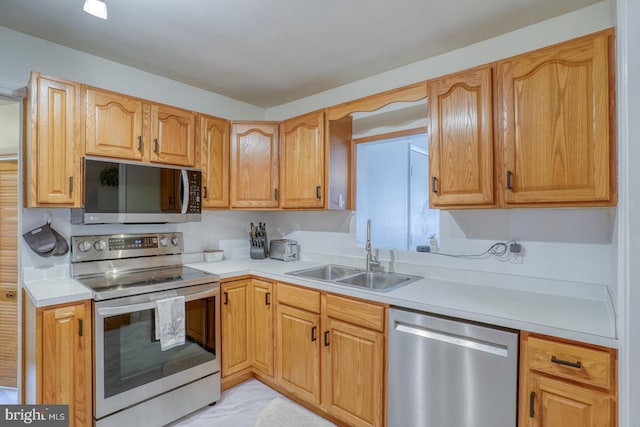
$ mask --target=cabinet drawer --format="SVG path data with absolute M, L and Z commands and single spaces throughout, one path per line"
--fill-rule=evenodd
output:
M 277 297 L 278 303 L 287 305 L 312 312 L 316 313 L 320 313 L 320 292 L 300 287 L 282 283 L 278 283 L 277 292 Z
M 613 389 L 615 354 L 615 350 L 599 349 L 549 340 L 543 338 L 530 336 L 527 341 L 527 362 L 529 369 L 609 390 Z
M 385 323 L 385 312 L 383 306 L 333 295 L 327 295 L 327 307 L 326 309 L 328 317 L 358 325 L 379 331 L 384 331 Z

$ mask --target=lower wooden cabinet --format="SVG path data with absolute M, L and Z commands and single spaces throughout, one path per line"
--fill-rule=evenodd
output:
M 617 425 L 616 414 L 616 351 L 612 349 L 578 343 L 560 339 L 522 332 L 521 337 L 521 351 L 519 421 L 519 427 L 612 427 Z
M 273 334 L 274 313 L 272 306 L 272 283 L 263 280 L 253 279 L 244 279 L 222 283 L 222 307 L 221 311 L 222 351 L 222 374 L 223 378 L 250 368 L 254 368 L 269 376 L 273 376 L 274 361 L 273 346 L 274 339 Z
M 85 301 L 68 304 L 36 308 L 28 297 L 25 293 L 24 298 L 24 375 L 24 402 L 28 404 L 69 404 L 69 427 L 83 427 L 92 425 L 92 399 L 91 302 Z
M 279 385 L 299 398 L 314 405 L 327 414 L 351 426 L 385 426 L 384 416 L 385 398 L 385 328 L 386 311 L 383 305 L 333 295 L 278 282 L 277 293 L 276 359 L 277 363 L 276 380 Z

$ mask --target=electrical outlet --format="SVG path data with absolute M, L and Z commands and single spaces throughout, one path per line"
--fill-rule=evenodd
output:
M 515 264 L 523 264 L 523 257 L 522 253 L 513 253 L 511 254 L 510 263 Z

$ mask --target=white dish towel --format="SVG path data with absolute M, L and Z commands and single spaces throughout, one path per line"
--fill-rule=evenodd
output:
M 156 300 L 155 321 L 156 339 L 159 339 L 161 344 L 161 350 L 164 351 L 177 346 L 184 345 L 185 341 L 185 299 L 183 295 L 164 299 Z

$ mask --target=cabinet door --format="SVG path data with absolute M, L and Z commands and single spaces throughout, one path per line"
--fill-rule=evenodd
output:
M 253 367 L 267 375 L 273 376 L 274 358 L 273 346 L 274 338 L 273 333 L 274 311 L 272 303 L 273 300 L 272 293 L 273 284 L 262 280 L 252 279 L 251 324 L 251 329 L 253 336 Z
M 320 349 L 319 332 L 320 315 L 278 304 L 277 309 L 276 344 L 277 366 L 277 381 L 283 387 L 302 398 L 316 404 L 320 404 Z
M 326 327 L 323 337 L 323 343 L 325 350 L 324 368 L 325 396 L 323 401 L 330 413 L 352 426 L 380 426 L 384 425 L 383 409 L 385 404 L 384 387 L 384 334 L 329 318 Z
M 92 422 L 92 404 L 91 383 L 92 379 L 91 334 L 91 305 L 87 303 L 42 310 L 42 346 L 41 350 L 42 370 L 42 385 L 41 404 L 69 404 L 69 423 L 70 427 L 90 426 Z
M 605 393 L 576 385 L 534 374 L 528 374 L 528 393 L 521 397 L 520 410 L 520 427 L 610 427 L 614 425 L 615 418 L 613 401 L 611 396 Z
M 280 204 L 284 208 L 322 208 L 324 204 L 324 173 L 325 169 L 324 118 L 324 112 L 318 112 L 285 121 L 282 126 L 282 142 L 280 156 L 281 190 L 282 194 Z
M 82 202 L 80 187 L 81 183 L 79 146 L 81 137 L 80 132 L 80 89 L 76 83 L 45 77 L 33 72 L 30 85 L 31 123 L 27 154 L 29 158 L 27 165 L 26 183 L 28 196 L 27 201 L 29 207 L 47 206 L 80 207 Z
M 429 198 L 431 207 L 453 207 L 490 205 L 494 203 L 494 183 L 492 97 L 492 69 L 490 65 L 429 82 L 429 120 L 430 124 L 429 163 L 431 178 L 431 191 Z
M 86 92 L 86 135 L 85 154 L 135 160 L 145 160 L 145 147 L 147 135 L 143 134 L 143 100 L 126 96 L 111 92 L 88 88 Z
M 249 328 L 250 280 L 246 279 L 222 284 L 222 337 L 222 376 L 224 377 L 249 367 L 251 366 L 251 354 Z
M 231 153 L 230 158 L 231 166 L 230 185 L 231 207 L 242 208 L 278 208 L 278 163 L 278 123 L 232 123 Z
M 610 72 L 609 33 L 604 32 L 525 54 L 499 63 L 498 75 L 501 85 L 502 112 L 500 125 L 504 155 L 504 192 L 506 205 L 532 204 L 559 205 L 594 205 L 615 203 L 615 172 L 614 139 L 610 132 L 610 113 L 613 103 L 613 76 Z
M 169 106 L 157 104 L 151 105 L 151 133 L 152 135 L 150 161 L 158 163 L 194 167 L 196 163 L 195 136 L 195 115 L 193 112 Z
M 225 208 L 229 207 L 229 157 L 230 135 L 230 126 L 227 120 L 217 118 L 209 116 L 201 115 L 199 122 L 200 127 L 199 132 L 199 142 L 201 149 L 202 185 L 202 206 L 205 208 Z

